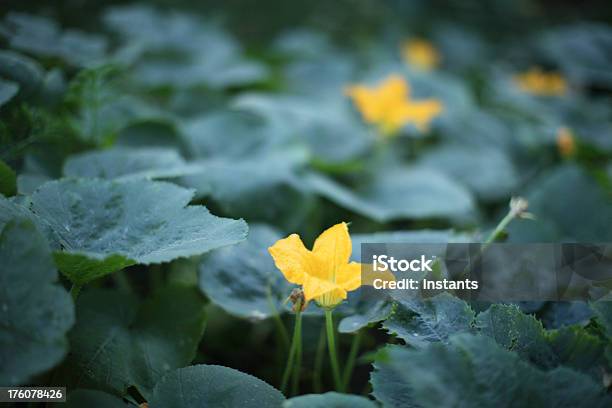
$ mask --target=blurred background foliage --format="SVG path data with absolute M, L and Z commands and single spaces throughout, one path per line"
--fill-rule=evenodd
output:
M 0 169 L 2 193 L 25 208 L 52 206 L 49 194 L 63 191 L 51 180 L 77 176 L 92 183 L 88 192 L 66 183 L 67 194 L 96 202 L 94 193 L 110 187 L 98 178 L 145 184 L 147 179 L 165 180 L 194 190 L 193 204 L 204 204 L 215 215 L 247 220 L 250 231 L 247 241 L 202 256 L 153 265 L 127 264 L 120 278 L 107 276 L 90 284 L 98 290 L 106 290 L 152 325 L 137 329 L 158 334 L 153 316 L 174 293 L 164 285 L 180 283 L 186 292 L 177 314 L 206 305 L 206 331 L 199 347 L 194 362 L 227 365 L 277 385 L 286 353 L 281 326 L 290 321 L 282 302 L 291 290 L 273 265 L 265 248 L 281 237 L 297 231 L 308 245 L 323 229 L 341 221 L 351 221 L 355 260 L 359 260 L 359 242 L 423 242 L 482 241 L 505 214 L 511 195 L 526 196 L 536 220 L 512 222 L 505 238 L 512 242 L 605 241 L 612 240 L 612 103 L 612 8 L 607 2 L 533 1 L 391 1 L 342 0 L 336 1 L 155 1 L 135 5 L 120 1 L 8 1 L 0 5 Z M 409 330 L 425 330 L 417 322 L 458 315 L 469 324 L 486 305 L 452 304 L 448 310 L 435 301 L 422 307 L 400 301 L 373 303 L 356 292 L 338 311 L 342 334 L 365 329 L 351 393 L 367 393 L 372 361 L 385 365 L 385 353 L 373 354 L 383 343 L 410 344 Z M 391 136 L 364 122 L 357 106 L 345 93 L 349 85 L 377 86 L 393 73 L 408 81 L 413 100 L 435 99 L 445 107 L 425 130 L 406 125 Z M 586 303 L 520 304 L 523 312 L 536 314 L 548 331 L 515 308 L 495 309 L 501 320 L 515 322 L 548 349 L 554 330 L 570 326 L 602 360 L 604 330 Z M 150 395 L 155 378 L 120 379 L 108 385 L 100 372 L 79 372 L 98 338 L 87 341 L 89 326 L 79 321 L 79 313 L 107 313 L 98 301 L 105 297 L 95 290 L 77 310 L 77 325 L 69 337 L 84 344 L 54 374 L 87 378 L 87 386 L 138 400 Z M 330 389 L 330 377 L 320 378 L 322 320 L 315 309 L 305 320 L 305 353 L 308 357 L 301 389 L 319 392 Z M 417 38 L 426 40 L 440 55 L 439 67 L 424 71 L 402 59 L 402 43 Z M 563 86 L 522 88 L 516 77 L 547 83 L 532 67 L 562 78 Z M 471 343 L 498 352 L 489 342 L 462 337 L 452 346 L 470 351 Z M 103 256 L 117 255 L 115 246 L 90 245 Z M 201 320 L 184 323 L 196 337 L 204 328 Z M 443 340 L 467 328 L 442 326 Z M 108 320 L 130 338 L 131 322 L 115 322 Z M 175 368 L 189 364 L 189 353 L 178 354 Z M 341 351 L 348 353 L 352 336 L 341 336 Z M 83 209 L 79 226 L 97 221 Z M 394 391 L 381 388 L 377 399 L 393 398 Z M 125 296 L 114 289 L 132 287 L 138 296 Z M 130 202 L 138 202 L 139 194 L 125 193 Z M 75 240 L 89 245 L 88 240 L 73 231 Z M 601 383 L 602 374 L 583 369 Z M 607 289 L 609 282 L 599 283 L 595 289 Z M 169 351 L 178 346 L 167 337 Z M 384 319 L 383 330 L 371 327 Z

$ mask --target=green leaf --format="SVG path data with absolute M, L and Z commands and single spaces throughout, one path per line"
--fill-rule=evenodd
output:
M 606 342 L 588 332 L 583 327 L 572 326 L 553 331 L 548 334 L 547 339 L 556 357 L 558 364 L 570 367 L 576 370 L 590 375 L 594 380 L 599 381 L 601 378 L 601 368 L 605 366 L 605 352 Z
M 277 134 L 271 133 L 270 129 L 266 128 L 263 120 L 258 116 L 250 113 L 234 110 L 219 110 L 181 123 L 181 133 L 190 151 L 194 158 L 218 158 L 222 157 L 241 158 L 259 155 L 276 147 L 282 142 Z
M 71 352 L 61 371 L 64 377 L 61 381 L 104 390 L 119 395 L 125 395 L 129 387 L 134 386 L 146 399 L 150 397 L 154 386 L 166 372 L 187 365 L 193 360 L 205 327 L 204 301 L 195 289 L 176 286 L 163 289 L 141 303 L 134 295 L 123 292 L 97 289 L 83 292 L 77 302 L 77 322 L 70 334 Z
M 160 148 L 135 148 L 118 147 L 105 150 L 88 152 L 70 156 L 65 163 L 63 172 L 65 176 L 77 177 L 113 179 L 137 179 L 142 178 L 149 179 L 178 177 L 203 171 L 200 165 L 186 163 L 176 150 Z
M 222 29 L 193 15 L 175 12 L 170 14 L 162 10 L 142 5 L 131 5 L 122 7 L 114 7 L 106 12 L 105 21 L 112 30 L 119 33 L 126 42 L 127 52 L 120 56 L 125 64 L 134 64 L 134 81 L 147 87 L 163 87 L 184 88 L 202 85 L 215 89 L 221 89 L 226 87 L 247 85 L 265 79 L 269 73 L 264 65 L 244 58 L 239 44 Z M 168 53 L 175 58 L 164 58 Z M 134 26 L 138 26 L 140 30 L 134 30 Z
M 466 302 L 446 293 L 442 293 L 430 299 L 422 300 L 405 300 L 397 301 L 391 314 L 383 323 L 383 327 L 403 340 L 408 344 L 417 347 L 423 347 L 430 342 L 447 342 L 449 337 L 453 334 L 473 331 L 473 325 L 475 316 L 474 312 Z
M 74 131 L 81 140 L 101 146 L 105 146 L 113 143 L 123 129 L 132 123 L 141 121 L 153 115 L 164 118 L 164 112 L 150 106 L 143 100 L 130 95 L 126 90 L 127 85 L 123 82 L 122 72 L 116 67 L 112 65 L 103 65 L 98 67 L 81 70 L 71 82 L 66 97 L 66 101 L 74 113 L 70 118 L 70 124 Z
M 30 96 L 39 89 L 43 81 L 44 72 L 41 66 L 35 61 L 27 57 L 15 52 L 6 50 L 0 50 L 0 76 L 12 82 L 17 83 L 24 96 Z
M 471 195 L 465 188 L 435 170 L 413 167 L 405 167 L 378 171 L 372 180 L 367 180 L 361 183 L 359 189 L 354 191 L 323 176 L 312 173 L 306 177 L 305 181 L 315 192 L 327 198 L 340 206 L 377 221 L 382 222 L 403 219 L 447 218 L 455 219 L 464 221 L 472 216 L 474 211 L 474 203 Z
M 0 229 L 4 227 L 7 223 L 16 218 L 25 219 L 29 219 L 36 224 L 36 220 L 34 216 L 23 206 L 18 204 L 15 198 L 10 199 L 6 198 L 2 195 L 0 195 Z
M 492 305 L 488 310 L 479 314 L 476 320 L 476 325 L 480 332 L 492 338 L 501 346 L 516 353 L 520 356 L 542 367 L 550 367 L 555 365 L 556 358 L 546 339 L 546 334 L 541 322 L 531 315 L 523 314 L 516 305 Z
M 384 300 L 379 300 L 375 302 L 363 300 L 356 305 L 354 313 L 342 319 L 338 326 L 338 331 L 341 333 L 352 333 L 356 332 L 362 328 L 374 323 L 377 323 L 386 319 L 390 316 L 393 310 L 393 306 L 391 302 Z
M 107 44 L 105 39 L 98 35 L 88 34 L 75 30 L 61 31 L 53 21 L 43 17 L 21 13 L 9 12 L 6 17 L 1 27 L 9 39 L 10 47 L 42 58 L 57 58 L 76 66 L 84 66 L 94 64 L 102 59 L 105 53 Z
M 612 339 L 612 301 L 606 300 L 601 300 L 596 302 L 592 302 L 590 305 L 591 309 L 595 312 L 597 319 L 602 326 L 604 327 L 606 334 L 611 341 Z
M 245 221 L 225 219 L 214 216 L 203 206 L 187 206 L 192 197 L 193 192 L 168 183 L 147 181 L 134 181 L 116 182 L 97 179 L 85 180 L 64 179 L 43 184 L 32 196 L 31 209 L 49 229 L 57 260 L 62 272 L 73 282 L 80 285 L 129 265 L 139 263 L 146 264 L 167 262 L 177 258 L 199 255 L 214 249 L 242 241 L 246 237 L 247 227 Z
M 612 46 L 612 31 L 609 26 L 603 24 L 585 23 L 576 23 L 574 24 L 561 26 L 557 29 L 546 32 L 539 40 L 537 44 L 539 52 L 546 58 L 555 62 L 572 81 L 583 86 L 592 85 L 612 89 L 612 75 L 610 71 L 612 67 L 612 58 L 608 52 Z
M 18 93 L 19 89 L 19 85 L 11 81 L 7 81 L 0 79 L 0 107 L 8 102 Z
M 210 196 L 222 209 L 227 214 L 233 216 L 244 216 L 253 221 L 281 224 L 288 229 L 293 229 L 304 222 L 303 218 L 313 202 L 313 197 L 303 188 L 296 173 L 305 165 L 308 157 L 305 151 L 300 148 L 274 150 L 240 159 L 223 157 L 198 162 L 202 167 L 202 173 L 182 177 L 180 183 L 196 189 L 198 196 L 205 197 Z M 282 197 L 282 200 L 270 200 L 270 197 Z M 264 201 L 266 205 L 252 205 Z
M 299 142 L 306 143 L 316 159 L 324 164 L 336 164 L 353 160 L 368 153 L 373 143 L 373 137 L 364 125 L 356 121 L 340 90 L 333 98 L 324 97 L 320 95 L 308 96 L 249 93 L 239 96 L 234 102 L 233 106 L 256 114 L 266 119 L 268 133 L 277 134 L 287 137 L 296 137 Z M 307 88 L 313 88 L 313 83 L 308 83 Z
M 210 406 L 232 408 L 280 407 L 285 399 L 280 392 L 260 379 L 230 368 L 214 365 L 196 365 L 173 371 L 164 377 L 156 386 L 152 397 L 149 401 L 149 408 L 198 408 Z
M 608 406 L 611 402 L 601 386 L 584 375 L 563 367 L 548 371 L 541 371 L 523 360 L 516 354 L 501 348 L 490 337 L 462 334 L 451 337 L 449 346 L 442 343 L 430 343 L 427 347 L 416 349 L 397 347 L 388 348 L 386 355 L 375 363 L 375 370 L 372 374 L 373 395 L 385 405 L 405 407 L 419 406 L 423 408 L 449 406 L 489 407 L 496 406 L 539 406 L 543 407 L 572 406 Z
M 249 229 L 249 236 L 246 241 L 234 246 L 220 249 L 203 257 L 199 267 L 199 287 L 207 296 L 213 302 L 231 314 L 241 317 L 253 319 L 263 319 L 277 314 L 284 309 L 283 302 L 290 293 L 292 287 L 276 268 L 272 259 L 266 249 L 282 237 L 281 233 L 265 225 L 251 225 Z
M 590 320 L 593 315 L 593 311 L 589 306 L 587 302 L 578 301 L 560 302 L 549 302 L 545 308 L 541 315 L 541 319 L 545 327 L 549 329 L 555 329 L 564 326 L 577 324 L 584 325 Z
M 517 186 L 519 181 L 516 170 L 506 154 L 500 149 L 468 146 L 447 145 L 425 153 L 419 161 L 422 166 L 438 170 L 450 177 L 459 181 L 466 186 L 484 201 L 492 201 L 501 199 L 509 196 Z
M 68 350 L 66 334 L 74 322 L 73 304 L 69 295 L 57 282 L 58 277 L 47 242 L 30 221 L 23 219 L 16 219 L 7 223 L 0 233 L 0 285 L 3 289 L 0 293 L 0 383 L 6 386 L 27 383 L 33 376 L 43 373 L 62 361 Z
M 148 119 L 133 122 L 120 130 L 114 146 L 130 148 L 150 148 L 154 147 L 159 148 L 173 149 L 180 152 L 184 155 L 189 154 L 186 144 L 179 134 L 174 123 L 169 118 L 159 117 Z
M 508 229 L 510 238 L 516 241 L 534 240 L 534 229 L 541 227 L 546 227 L 555 233 L 553 241 L 606 242 L 612 239 L 612 230 L 608 227 L 612 222 L 612 211 L 611 200 L 598 183 L 582 169 L 576 165 L 569 164 L 553 169 L 534 182 L 532 187 L 525 197 L 529 200 L 529 212 L 535 214 L 536 222 L 522 222 L 512 223 Z M 539 242 L 542 240 L 536 236 L 535 240 Z
M 71 408 L 80 408 L 84 407 L 93 408 L 125 408 L 129 406 L 123 400 L 119 398 L 101 391 L 84 389 L 78 389 L 69 393 L 66 402 L 66 407 Z
M 323 394 L 311 394 L 303 395 L 286 400 L 281 407 L 286 408 L 376 408 L 377 404 L 370 400 L 361 396 L 346 394 L 342 394 L 335 392 L 328 392 Z
M 16 174 L 7 164 L 0 160 L 0 194 L 1 194 L 7 197 L 14 196 L 17 192 L 17 185 Z

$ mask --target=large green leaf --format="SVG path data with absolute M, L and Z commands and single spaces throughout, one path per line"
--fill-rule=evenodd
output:
M 446 342 L 452 334 L 473 331 L 475 313 L 466 302 L 446 293 L 442 293 L 430 299 L 422 300 L 403 300 L 396 302 L 392 314 L 383 322 L 383 327 L 411 345 L 417 347 L 422 347 L 431 342 Z
M 159 379 L 168 371 L 188 365 L 194 357 L 205 326 L 204 301 L 195 289 L 176 286 L 164 288 L 143 302 L 130 293 L 99 289 L 84 292 L 77 300 L 77 322 L 70 334 L 71 352 L 61 371 L 70 384 L 101 389 L 124 396 L 128 387 L 135 386 L 142 395 L 148 398 Z
M 107 179 L 172 178 L 203 171 L 200 165 L 186 163 L 176 150 L 164 148 L 136 148 L 118 147 L 105 150 L 88 152 L 70 156 L 65 163 L 63 171 L 65 176 L 74 177 L 101 178 Z
M 89 34 L 75 30 L 61 31 L 54 21 L 38 16 L 22 13 L 10 12 L 0 26 L 3 32 L 8 38 L 10 47 L 42 58 L 57 58 L 75 66 L 85 66 L 97 63 L 104 57 L 107 44 L 105 38 L 99 35 Z
M 35 217 L 23 206 L 19 204 L 15 198 L 9 199 L 0 194 L 0 229 L 9 222 L 15 218 L 20 218 L 29 219 L 36 224 Z
M 281 407 L 286 408 L 376 408 L 377 404 L 370 400 L 361 396 L 346 394 L 342 394 L 334 392 L 328 392 L 323 394 L 311 394 L 303 395 L 286 400 Z
M 463 187 L 442 174 L 434 170 L 415 167 L 408 167 L 377 171 L 373 179 L 360 183 L 358 190 L 354 191 L 324 176 L 312 173 L 305 179 L 307 183 L 314 191 L 341 206 L 379 222 L 383 222 L 401 219 L 448 218 L 466 221 L 472 216 L 474 211 L 474 202 L 469 192 Z
M 257 114 L 266 119 L 269 126 L 268 132 L 282 135 L 288 138 L 296 138 L 309 147 L 317 161 L 325 164 L 343 162 L 355 159 L 367 153 L 372 146 L 373 138 L 365 126 L 355 120 L 341 92 L 334 98 L 325 98 L 318 95 L 310 97 L 283 94 L 279 95 L 254 93 L 241 95 L 234 102 L 233 106 Z M 312 83 L 307 85 L 312 88 Z
M 203 257 L 199 269 L 199 287 L 212 301 L 228 312 L 237 316 L 254 319 L 263 319 L 279 313 L 283 308 L 284 301 L 290 293 L 292 287 L 276 268 L 272 259 L 266 249 L 282 237 L 281 233 L 265 225 L 251 225 L 249 229 L 249 236 L 246 241 L 234 246 L 220 249 Z
M 489 309 L 479 314 L 477 318 L 476 325 L 481 333 L 492 338 L 501 346 L 517 353 L 522 357 L 530 360 L 540 366 L 547 367 L 554 365 L 555 356 L 546 339 L 544 329 L 541 322 L 534 317 L 530 315 L 523 314 L 518 307 L 511 305 L 492 305 Z
M 190 154 L 195 158 L 218 158 L 222 157 L 243 158 L 264 153 L 283 142 L 279 135 L 270 132 L 270 128 L 266 128 L 265 123 L 258 115 L 235 110 L 221 110 L 181 122 L 181 133 L 186 142 Z
M 164 377 L 156 386 L 152 397 L 149 401 L 149 408 L 195 408 L 208 407 L 241 408 L 280 407 L 285 399 L 280 392 L 260 379 L 230 368 L 214 365 L 196 365 L 173 371 Z
M 611 200 L 595 179 L 590 176 L 582 169 L 576 165 L 569 164 L 551 170 L 534 182 L 533 186 L 526 195 L 529 201 L 529 212 L 533 213 L 537 218 L 535 222 L 525 223 L 514 223 L 509 226 L 508 230 L 510 238 L 515 241 L 534 240 L 535 228 L 546 228 L 554 232 L 554 240 L 592 242 L 606 242 L 612 239 L 612 230 L 608 227 L 612 222 L 612 211 Z M 536 235 L 535 240 L 541 241 Z
M 0 107 L 8 102 L 18 93 L 19 89 L 19 85 L 13 82 L 0 79 Z
M 66 98 L 75 111 L 75 115 L 71 117 L 71 124 L 79 138 L 87 142 L 99 145 L 109 145 L 117 136 L 119 131 L 132 121 L 143 118 L 152 113 L 140 100 L 131 97 L 119 87 L 119 72 L 115 66 L 106 65 L 80 71 L 71 83 Z
M 480 199 L 488 201 L 501 199 L 509 196 L 517 186 L 519 180 L 515 169 L 508 157 L 501 149 L 467 146 L 447 145 L 428 152 L 420 159 L 419 163 L 427 167 L 441 171 L 450 177 L 455 178 L 472 190 Z
M 134 81 L 145 86 L 182 88 L 202 85 L 216 89 L 232 86 L 239 86 L 261 81 L 268 76 L 267 68 L 263 65 L 245 58 L 238 43 L 219 27 L 192 15 L 177 13 L 168 13 L 142 4 L 111 8 L 105 15 L 105 22 L 126 41 L 126 52 L 119 55 L 121 61 L 127 64 L 134 63 Z M 165 53 L 172 53 L 174 58 L 159 58 Z M 136 25 L 139 29 L 133 30 Z
M 601 24 L 585 23 L 564 26 L 547 32 L 538 41 L 538 51 L 561 67 L 563 73 L 575 83 L 582 85 L 592 85 L 604 87 L 608 89 L 612 89 L 612 75 L 610 71 L 612 67 L 612 58 L 609 52 L 612 46 L 612 31 L 609 26 Z
M 352 333 L 356 332 L 362 328 L 374 323 L 377 323 L 386 319 L 393 313 L 393 305 L 390 301 L 382 300 L 362 299 L 354 307 L 353 313 L 343 318 L 338 325 L 338 331 L 341 333 Z
M 181 178 L 181 183 L 189 187 L 196 189 L 198 196 L 209 196 L 221 207 L 225 214 L 232 216 L 245 216 L 251 220 L 279 224 L 288 229 L 293 229 L 302 223 L 305 212 L 312 205 L 313 197 L 302 187 L 296 173 L 306 162 L 308 157 L 305 151 L 299 147 L 289 149 L 278 149 L 240 159 L 228 157 L 223 157 L 197 162 L 203 168 L 202 172 Z M 282 200 L 271 200 L 270 197 L 282 197 Z
M 569 325 L 579 324 L 583 326 L 588 323 L 588 322 L 593 315 L 593 311 L 589 306 L 587 302 L 580 301 L 560 302 L 548 302 L 541 314 L 541 319 L 545 327 L 549 329 L 554 329 Z
M 56 252 L 55 257 L 61 271 L 76 284 L 83 284 L 91 280 L 127 266 L 138 263 L 146 264 L 167 262 L 177 258 L 198 255 L 217 248 L 242 241 L 248 232 L 245 221 L 224 219 L 212 215 L 204 206 L 187 206 L 192 197 L 193 192 L 168 183 L 141 180 L 137 181 L 116 182 L 97 179 L 64 179 L 43 184 L 32 196 L 31 209 L 52 232 L 51 237 Z
M 601 301 L 594 302 L 590 304 L 591 308 L 595 311 L 597 318 L 600 323 L 604 328 L 607 336 L 612 340 L 612 301 L 608 300 L 599 300 Z
M 576 406 L 606 407 L 612 402 L 600 385 L 584 375 L 563 367 L 548 371 L 541 371 L 523 360 L 516 354 L 502 348 L 487 336 L 476 336 L 468 334 L 461 334 L 451 337 L 449 346 L 442 343 L 431 343 L 426 348 L 414 349 L 391 347 L 375 364 L 375 370 L 372 374 L 373 395 L 386 405 L 397 407 L 409 407 L 418 406 L 422 408 L 448 406 L 489 407 L 496 406 L 537 406 L 541 407 Z
M 15 173 L 4 161 L 0 160 L 0 194 L 7 197 L 14 196 L 17 192 L 17 182 Z
M 0 50 L 0 76 L 10 81 L 19 85 L 19 88 L 25 96 L 29 96 L 38 90 L 42 83 L 44 72 L 41 66 L 33 60 L 16 52 L 5 50 Z
M 74 323 L 73 305 L 69 295 L 57 282 L 58 277 L 47 242 L 30 221 L 20 218 L 7 223 L 0 232 L 0 285 L 1 289 L 0 294 L 0 383 L 6 386 L 27 383 L 33 376 L 48 370 L 60 362 L 68 352 L 67 332 Z
M 606 342 L 602 339 L 590 333 L 585 328 L 574 326 L 570 326 L 553 331 L 547 334 L 547 339 L 555 356 L 555 363 L 558 365 L 563 365 L 585 373 L 590 375 L 598 382 L 601 378 L 601 368 L 605 366 L 606 350 Z M 537 356 L 531 360 L 540 360 Z

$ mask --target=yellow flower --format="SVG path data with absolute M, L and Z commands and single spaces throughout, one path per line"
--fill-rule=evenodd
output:
M 410 90 L 409 85 L 404 78 L 398 75 L 392 75 L 374 87 L 358 85 L 348 87 L 346 93 L 353 101 L 366 122 L 377 125 L 383 135 L 392 135 L 405 125 L 412 124 L 421 132 L 426 132 L 429 128 L 430 122 L 443 111 L 443 106 L 441 102 L 435 99 L 416 101 L 410 100 Z
M 516 83 L 521 90 L 525 92 L 540 96 L 561 96 L 565 94 L 567 90 L 567 81 L 558 73 L 551 72 L 547 73 L 536 67 L 514 77 Z
M 406 63 L 424 71 L 430 71 L 438 66 L 441 58 L 439 53 L 435 47 L 428 41 L 421 39 L 413 39 L 405 42 L 401 48 L 401 53 L 403 58 Z
M 576 148 L 575 140 L 574 136 L 572 132 L 569 128 L 565 127 L 560 127 L 557 133 L 556 141 L 558 150 L 561 156 L 566 157 L 570 157 L 574 155 Z
M 299 236 L 294 234 L 278 241 L 268 249 L 277 267 L 289 282 L 302 286 L 306 303 L 313 299 L 322 307 L 330 309 L 336 306 L 347 297 L 347 292 L 355 290 L 361 286 L 361 264 L 349 261 L 352 250 L 352 244 L 346 223 L 340 223 L 326 230 L 316 239 L 312 251 L 305 248 Z

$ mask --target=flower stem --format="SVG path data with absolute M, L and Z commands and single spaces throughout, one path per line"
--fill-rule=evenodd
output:
M 73 301 L 76 301 L 78 297 L 82 287 L 83 286 L 75 283 L 74 282 L 70 290 L 70 293 L 73 299 Z
M 319 340 L 317 346 L 314 365 L 313 382 L 313 388 L 316 393 L 321 393 L 322 391 L 321 373 L 324 362 L 325 345 L 326 345 L 325 327 L 322 327 L 320 331 Z
M 502 236 L 503 232 L 509 224 L 516 216 L 512 212 L 508 212 L 505 217 L 501 220 L 494 230 L 491 233 L 484 243 L 485 247 L 492 243 L 498 239 Z
M 285 393 L 291 373 L 294 368 L 294 361 L 298 345 L 297 346 L 298 338 L 300 338 L 300 344 L 301 342 L 301 312 L 297 310 L 295 317 L 295 322 L 293 335 L 286 366 L 282 376 L 281 387 L 281 392 Z
M 325 310 L 326 325 L 327 337 L 328 348 L 335 386 L 338 392 L 344 392 L 344 389 L 340 373 L 340 369 L 338 361 L 336 348 L 335 341 L 335 334 L 334 330 L 333 321 L 332 310 Z
M 296 338 L 295 359 L 295 364 L 293 373 L 292 378 L 292 395 L 298 395 L 300 376 L 301 371 L 302 355 L 302 337 L 301 333 L 302 325 L 301 311 L 296 314 L 297 325 L 299 326 L 296 329 L 297 333 L 294 337 Z
M 351 347 L 349 354 L 343 374 L 343 385 L 346 390 L 350 382 L 352 376 L 356 358 L 359 349 L 361 338 L 361 331 L 358 331 L 355 335 L 352 342 Z

